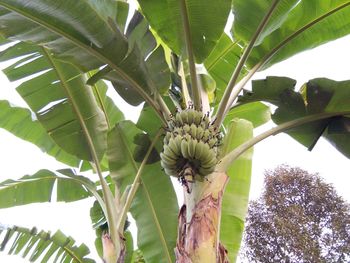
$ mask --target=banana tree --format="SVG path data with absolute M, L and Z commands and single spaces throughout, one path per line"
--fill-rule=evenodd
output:
M 17 180 L 8 180 L 0 183 L 0 207 L 5 208 L 39 202 L 50 202 L 55 195 L 58 201 L 71 202 L 91 197 L 97 199 L 91 210 L 91 218 L 96 231 L 96 248 L 105 263 L 123 262 L 235 262 L 239 250 L 248 200 L 253 145 L 270 136 L 285 132 L 311 150 L 322 135 L 346 156 L 350 156 L 349 138 L 350 94 L 350 81 L 335 81 L 323 78 L 310 80 L 298 90 L 294 80 L 287 77 L 271 77 L 252 81 L 252 90 L 244 88 L 256 73 L 303 51 L 349 34 L 350 1 L 340 0 L 251 0 L 168 0 L 139 0 L 137 11 L 127 1 L 105 0 L 0 0 L 0 61 L 12 61 L 3 71 L 10 81 L 20 81 L 17 91 L 27 103 L 27 108 L 17 107 L 7 101 L 0 101 L 0 127 L 23 139 L 32 143 L 70 168 L 57 171 L 42 170 Z M 59 232 L 53 235 L 13 226 L 0 226 L 3 233 L 0 248 L 11 254 L 22 253 L 32 260 L 68 262 L 94 262 L 86 257 L 88 253 L 85 246 L 76 247 L 71 239 Z M 126 121 L 114 101 L 107 95 L 107 91 L 117 92 L 128 105 L 144 105 L 137 122 Z M 133 236 L 128 229 L 128 212 L 137 221 L 137 249 L 133 247 Z M 273 128 L 254 137 L 253 129 L 271 120 L 276 124 Z M 175 188 L 183 190 L 183 204 L 178 208 Z M 98 181 L 91 180 L 90 175 L 97 174 Z M 271 115 L 271 107 L 277 109 Z

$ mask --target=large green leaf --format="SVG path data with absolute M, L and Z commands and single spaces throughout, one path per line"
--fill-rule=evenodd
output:
M 29 109 L 12 106 L 8 101 L 0 101 L 0 127 L 10 132 L 14 135 L 22 139 L 32 143 L 39 147 L 42 151 L 52 156 L 57 160 L 71 166 L 78 167 L 80 160 L 74 156 L 66 152 L 55 143 L 52 138 L 48 135 L 46 131 L 38 121 L 33 119 L 31 111 Z
M 101 258 L 103 258 L 103 252 L 102 237 L 105 232 L 108 231 L 108 226 L 106 218 L 101 207 L 97 201 L 95 201 L 90 209 L 90 215 L 92 226 L 95 231 L 95 243 L 94 241 L 96 251 Z
M 157 117 L 155 113 L 149 106 L 145 105 L 142 109 L 140 116 L 137 122 L 137 127 L 142 130 L 146 132 L 151 136 L 156 136 L 156 135 L 161 127 L 162 127 L 162 123 L 161 122 Z
M 117 5 L 112 1 L 63 1 L 41 0 L 37 1 L 15 0 L 2 0 L 0 3 L 0 20 L 2 24 L 1 32 L 3 36 L 12 40 L 29 41 L 44 46 L 66 61 L 69 60 L 85 69 L 92 69 L 104 64 L 96 58 L 95 53 L 108 52 L 114 55 L 114 61 L 119 61 L 124 58 L 127 50 L 127 43 L 122 38 L 121 34 L 106 23 L 107 17 L 115 18 L 117 14 Z M 86 23 L 91 21 L 95 23 Z
M 219 0 L 215 1 L 207 0 L 187 0 L 185 3 L 187 10 L 190 30 L 193 49 L 196 62 L 201 63 L 206 58 L 213 48 L 223 32 L 231 7 L 231 0 Z M 180 1 L 174 0 L 170 0 L 166 1 L 162 0 L 155 0 L 151 1 L 147 0 L 138 0 L 139 3 L 143 12 L 148 20 L 151 26 L 168 46 L 177 54 L 183 53 L 184 39 L 182 27 L 182 16 L 180 10 Z
M 131 64 L 133 68 L 136 68 L 142 66 L 142 61 L 145 61 L 145 72 L 147 72 L 147 79 L 146 79 L 148 86 L 154 88 L 146 90 L 150 93 L 159 92 L 164 93 L 168 90 L 170 83 L 170 71 L 165 59 L 164 51 L 162 47 L 158 46 L 155 38 L 149 29 L 148 21 L 136 10 L 135 13 L 126 29 L 126 36 L 128 39 L 129 47 L 128 56 L 125 62 L 119 66 L 126 67 L 125 63 Z M 112 81 L 114 87 L 121 97 L 130 104 L 136 106 L 145 100 L 132 86 L 131 83 L 125 82 L 127 81 L 113 72 L 106 75 L 106 78 Z M 139 51 L 138 54 L 134 52 Z
M 96 261 L 86 257 L 90 252 L 87 246 L 84 244 L 77 246 L 74 239 L 66 236 L 59 230 L 53 234 L 49 232 L 43 231 L 38 232 L 36 228 L 29 229 L 21 227 L 0 225 L 0 250 L 2 251 L 8 248 L 7 253 L 11 255 L 20 255 L 24 258 L 28 259 L 31 262 L 46 262 L 54 260 L 57 262 L 92 263 Z
M 225 118 L 224 123 L 225 127 L 229 127 L 231 121 L 235 119 L 235 118 L 248 120 L 249 121 L 253 124 L 254 128 L 255 128 L 266 123 L 267 122 L 271 119 L 271 111 L 270 107 L 260 102 L 256 102 L 248 104 L 247 104 L 232 108 L 227 114 Z
M 263 80 L 254 80 L 252 92 L 246 91 L 244 95 L 238 99 L 242 102 L 250 102 L 262 100 L 272 103 L 278 107 L 272 116 L 272 120 L 278 124 L 311 115 L 320 113 L 350 111 L 350 81 L 335 81 L 322 78 L 310 80 L 301 88 L 299 92 L 294 91 L 296 81 L 288 78 L 280 77 L 269 77 Z M 322 135 L 341 152 L 346 156 L 350 158 L 349 135 L 349 116 L 340 116 L 325 119 L 306 124 L 301 127 L 294 128 L 287 131 L 288 134 L 311 150 Z
M 112 0 L 97 0 L 75 1 L 53 0 L 39 0 L 34 2 L 30 0 L 0 0 L 0 21 L 1 25 L 0 34 L 9 39 L 30 42 L 44 47 L 56 57 L 74 64 L 84 71 L 95 69 L 101 66 L 108 65 L 113 70 L 113 74 L 124 81 L 120 85 L 125 85 L 135 90 L 145 98 L 151 100 L 148 93 L 153 90 L 157 90 L 158 82 L 153 83 L 149 81 L 149 74 L 146 63 L 141 55 L 140 49 L 135 46 L 130 49 L 127 38 L 122 34 L 125 24 L 127 9 L 124 3 Z
M 101 80 L 97 82 L 92 86 L 94 94 L 95 97 L 99 106 L 103 112 L 107 123 L 108 129 L 112 129 L 115 125 L 117 123 L 122 120 L 124 120 L 124 115 L 115 104 L 113 101 L 107 94 L 108 87 L 106 83 Z
M 320 2 L 319 0 L 303 0 L 299 1 L 281 1 L 280 4 L 287 7 L 277 11 L 277 24 L 273 26 L 273 31 L 269 29 L 270 34 L 264 35 L 264 39 L 252 51 L 247 64 L 251 67 L 262 62 L 260 69 L 264 69 L 297 53 L 320 45 L 327 42 L 344 36 L 350 33 L 350 25 L 349 21 L 350 13 L 350 2 L 346 0 L 324 0 Z M 248 17 L 252 10 L 258 10 L 262 1 L 240 1 L 252 3 L 245 9 L 246 14 L 245 17 Z M 290 10 L 288 9 L 296 2 L 298 3 Z M 263 1 L 264 3 L 273 1 Z
M 240 56 L 242 52 L 242 46 L 237 41 L 235 42 L 230 39 L 229 36 L 224 33 L 219 40 L 217 44 L 210 54 L 204 62 L 206 69 L 216 82 L 215 99 L 215 104 L 217 104 L 221 99 L 232 74 L 239 60 Z M 241 74 L 245 74 L 247 70 L 243 70 Z
M 86 188 L 95 189 L 95 185 L 88 179 L 82 176 L 75 175 L 71 171 L 67 177 L 67 172 L 64 171 L 55 173 L 48 170 L 41 170 L 32 175 L 28 175 L 16 180 L 7 180 L 0 183 L 0 208 L 5 208 L 41 202 L 48 202 L 52 201 L 52 197 L 55 196 L 57 201 L 71 202 L 83 199 L 92 195 Z M 54 188 L 55 183 L 57 183 L 57 187 Z
M 262 0 L 258 1 L 254 0 L 233 0 L 233 5 L 234 21 L 233 25 L 232 32 L 234 38 L 242 40 L 247 43 L 249 42 L 258 27 L 259 23 L 262 21 L 264 16 L 268 11 L 273 1 L 271 0 Z M 267 24 L 264 29 L 260 34 L 256 44 L 261 43 L 265 36 L 269 35 L 272 32 L 280 27 L 287 18 L 290 11 L 292 9 L 296 6 L 300 0 L 280 0 L 277 5 L 272 14 Z
M 238 255 L 242 237 L 249 198 L 250 184 L 251 179 L 252 159 L 253 150 L 251 148 L 238 158 L 234 162 L 229 168 L 227 172 L 230 178 L 224 193 L 222 205 L 222 211 L 220 231 L 220 240 L 228 251 L 228 256 L 231 262 L 235 262 Z M 240 119 L 234 119 L 231 123 L 229 130 L 224 142 L 223 154 L 226 154 L 241 144 L 253 137 L 253 125 L 248 121 Z
M 146 165 L 141 177 L 140 185 L 132 204 L 131 212 L 136 221 L 138 232 L 138 246 L 141 250 L 147 262 L 174 262 L 174 248 L 176 243 L 177 227 L 177 217 L 178 209 L 176 197 L 170 178 L 163 173 L 159 162 L 150 165 Z M 110 132 L 108 142 L 109 148 L 108 153 L 110 164 L 111 176 L 123 191 L 127 185 L 131 184 L 137 172 L 139 165 L 133 158 L 133 153 L 136 147 L 134 143 L 134 139 L 141 131 L 130 121 L 121 122 Z
M 349 19 L 350 11 L 350 3 L 345 0 L 340 0 L 334 1 L 328 0 L 322 1 L 322 5 L 318 0 L 305 0 L 297 1 L 281 0 L 275 9 L 268 23 L 263 31 L 258 38 L 247 62 L 248 67 L 244 67 L 241 72 L 241 76 L 245 75 L 247 70 L 258 64 L 260 70 L 264 69 L 297 53 L 317 46 L 350 33 Z M 242 53 L 242 49 L 247 45 L 251 37 L 257 26 L 271 5 L 272 0 L 265 0 L 259 1 L 249 0 L 245 1 L 241 0 L 233 0 L 234 17 L 233 30 L 234 42 L 227 35 L 223 34 L 218 43 L 204 63 L 208 71 L 215 80 L 217 85 L 216 96 L 216 102 L 219 102 L 233 72 Z
M 67 152 L 81 159 L 87 160 L 91 160 L 92 147 L 100 159 L 102 157 L 106 148 L 106 135 L 107 127 L 105 117 L 99 108 L 91 88 L 85 86 L 85 80 L 77 69 L 69 64 L 60 62 L 52 57 L 48 50 L 37 46 L 20 42 L 0 53 L 0 60 L 17 59 L 25 55 L 26 56 L 4 69 L 4 72 L 10 80 L 21 80 L 36 73 L 36 76 L 24 81 L 24 82 L 16 88 L 19 93 L 36 115 L 38 120 L 44 127 L 53 140 L 63 149 Z

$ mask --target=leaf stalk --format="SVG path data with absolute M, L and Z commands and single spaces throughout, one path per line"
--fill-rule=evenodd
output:
M 65 91 L 70 101 L 86 139 L 88 145 L 92 160 L 94 165 L 102 187 L 103 197 L 105 204 L 107 214 L 105 215 L 107 219 L 110 230 L 110 235 L 115 245 L 119 240 L 119 235 L 117 229 L 115 229 L 113 222 L 116 222 L 117 218 L 117 212 L 115 204 L 113 195 L 106 182 L 102 174 L 102 170 L 100 166 L 99 160 L 93 142 L 93 140 L 87 127 L 85 123 L 84 119 L 76 102 L 73 97 L 73 95 L 68 87 L 65 79 L 55 62 L 51 56 L 44 47 L 42 49 L 44 54 L 54 69 L 57 75 L 61 82 L 61 84 Z
M 182 23 L 185 40 L 185 44 L 188 58 L 189 65 L 189 69 L 191 81 L 192 97 L 194 104 L 194 108 L 197 110 L 201 110 L 201 102 L 200 87 L 198 82 L 195 63 L 191 35 L 189 21 L 188 13 L 187 9 L 186 0 L 180 0 L 180 9 L 182 16 Z
M 222 99 L 219 105 L 214 124 L 216 127 L 220 127 L 222 123 L 225 116 L 225 112 L 229 102 L 231 96 L 234 100 L 243 88 L 243 86 L 237 89 L 233 90 L 237 82 L 245 63 L 249 56 L 259 36 L 262 32 L 267 24 L 272 15 L 273 12 L 277 6 L 280 0 L 274 0 L 269 9 L 260 23 L 252 38 L 242 54 L 226 88 Z
M 269 137 L 269 136 L 276 135 L 280 133 L 295 127 L 311 122 L 333 117 L 345 115 L 349 115 L 350 111 L 343 111 L 341 112 L 330 112 L 315 114 L 290 121 L 279 125 L 253 138 L 242 144 L 230 152 L 222 158 L 219 162 L 218 167 L 218 171 L 226 171 L 231 164 L 242 154 L 250 148 L 259 142 Z
M 139 186 L 140 186 L 141 176 L 145 166 L 154 147 L 163 132 L 161 128 L 152 141 L 152 142 L 147 151 L 145 156 L 138 169 L 133 182 L 130 189 L 129 189 L 127 197 L 125 203 L 121 212 L 119 216 L 118 221 L 116 226 L 119 232 L 123 234 L 124 225 L 126 220 L 127 214 L 130 209 L 131 205 Z

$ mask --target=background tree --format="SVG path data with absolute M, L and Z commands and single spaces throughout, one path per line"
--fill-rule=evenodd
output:
M 299 168 L 293 168 L 286 166 L 281 166 L 272 171 L 267 171 L 265 175 L 264 190 L 261 197 L 256 201 L 251 201 L 249 207 L 244 238 L 244 255 L 248 262 L 311 262 L 348 262 L 350 258 L 350 207 L 335 191 L 333 187 L 325 182 L 316 174 L 311 174 Z

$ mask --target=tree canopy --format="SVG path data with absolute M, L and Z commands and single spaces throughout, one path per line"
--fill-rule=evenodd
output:
M 311 174 L 304 170 L 287 166 L 281 166 L 272 171 L 267 171 L 265 175 L 264 190 L 259 200 L 250 202 L 246 224 L 244 252 L 241 253 L 250 262 L 288 262 L 292 263 L 323 262 L 348 262 L 350 258 L 350 209 L 348 204 L 338 195 L 333 187 L 325 182 L 316 174 Z

